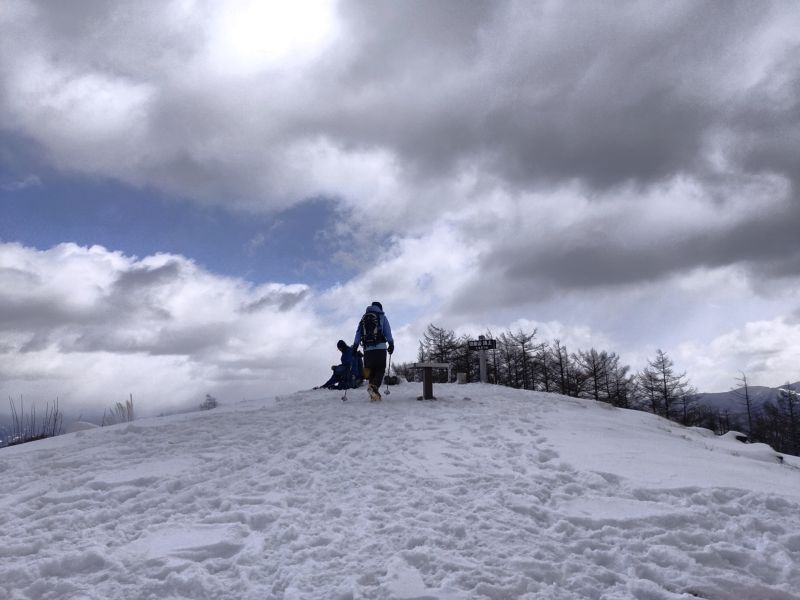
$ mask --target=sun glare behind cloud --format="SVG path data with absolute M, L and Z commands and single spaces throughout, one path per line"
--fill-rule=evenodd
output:
M 227 3 L 218 12 L 211 41 L 213 62 L 226 71 L 240 75 L 247 75 L 260 70 L 279 67 L 294 67 L 314 59 L 335 38 L 336 28 L 335 3 L 330 0 L 295 0 L 288 2 L 277 0 L 242 0 L 233 7 Z

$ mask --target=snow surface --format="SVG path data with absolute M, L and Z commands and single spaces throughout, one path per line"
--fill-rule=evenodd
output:
M 365 390 L 350 391 L 344 404 L 339 392 L 323 390 L 81 432 L 0 451 L 0 600 L 30 598 L 443 599 L 767 599 L 800 598 L 800 459 L 787 456 L 782 464 L 770 448 L 681 427 L 651 415 L 558 396 L 483 385 L 435 385 L 438 401 L 416 401 L 420 384 L 402 384 L 380 403 L 368 403 Z
M 99 427 L 98 425 L 92 423 L 81 421 L 75 421 L 70 423 L 64 427 L 64 433 L 73 433 L 86 430 L 95 429 Z

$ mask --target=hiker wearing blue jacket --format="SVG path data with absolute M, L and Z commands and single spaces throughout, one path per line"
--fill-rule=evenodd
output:
M 394 343 L 390 325 L 383 311 L 381 303 L 376 301 L 371 304 L 360 321 L 355 334 L 353 349 L 357 350 L 362 343 L 364 347 L 364 378 L 369 380 L 368 391 L 371 401 L 377 401 L 381 400 L 379 389 L 385 374 L 387 359 L 387 353 L 392 354 L 394 350 Z
M 320 387 L 330 389 L 348 389 L 352 387 L 358 387 L 362 380 L 361 368 L 359 367 L 360 359 L 360 355 L 356 350 L 349 347 L 344 340 L 337 341 L 337 347 L 341 353 L 341 361 L 339 365 L 332 365 L 333 374 L 330 379 Z

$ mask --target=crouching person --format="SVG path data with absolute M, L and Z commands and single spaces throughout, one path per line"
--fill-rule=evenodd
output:
M 341 359 L 340 364 L 331 366 L 333 372 L 330 379 L 316 389 L 322 388 L 331 389 L 348 389 L 355 386 L 357 380 L 358 370 L 358 360 L 353 351 L 342 339 L 337 342 L 337 347 L 341 353 Z

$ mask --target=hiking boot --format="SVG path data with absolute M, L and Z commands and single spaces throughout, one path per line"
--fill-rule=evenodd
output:
M 381 400 L 381 395 L 378 390 L 376 386 L 370 384 L 368 387 L 368 393 L 371 401 L 375 402 Z

